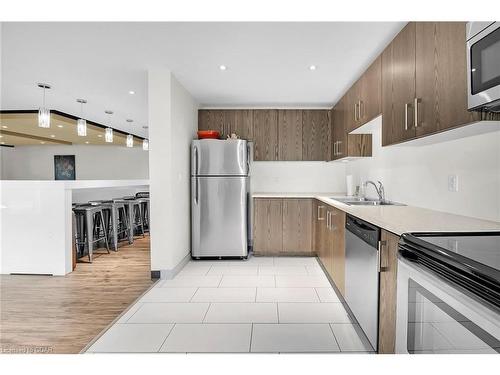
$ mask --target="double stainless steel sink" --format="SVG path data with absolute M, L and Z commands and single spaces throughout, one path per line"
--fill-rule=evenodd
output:
M 334 197 L 330 198 L 332 199 L 350 206 L 384 206 L 388 205 L 399 206 L 404 206 L 404 204 L 386 200 L 367 199 L 363 199 L 352 197 Z

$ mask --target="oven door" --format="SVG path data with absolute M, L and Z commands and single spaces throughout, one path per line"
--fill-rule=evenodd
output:
M 493 111 L 500 110 L 500 22 L 494 22 L 469 40 L 467 42 L 467 58 L 468 96 L 468 108 L 471 109 L 484 107 Z
M 398 262 L 397 305 L 396 328 L 396 353 L 409 353 L 414 354 L 437 353 L 500 353 L 500 312 L 493 308 L 475 299 L 435 274 L 405 259 L 399 255 Z

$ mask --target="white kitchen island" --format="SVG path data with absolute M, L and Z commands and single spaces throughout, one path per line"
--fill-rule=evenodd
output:
M 107 199 L 128 195 L 132 195 L 139 191 L 149 190 L 149 180 L 92 180 L 58 181 L 10 180 L 1 180 L 0 188 L 0 274 L 33 274 L 64 275 L 72 271 L 72 202 L 85 202 L 91 199 Z

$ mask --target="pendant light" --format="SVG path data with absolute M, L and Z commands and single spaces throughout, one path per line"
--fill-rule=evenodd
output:
M 126 146 L 130 148 L 133 147 L 134 144 L 133 135 L 129 134 L 128 136 L 127 134 L 126 142 Z
M 82 117 L 77 120 L 77 132 L 78 136 L 83 136 L 84 138 L 87 134 L 87 125 L 86 121 L 83 117 L 83 104 L 85 104 L 88 102 L 84 99 L 78 99 L 76 100 L 81 106 L 81 116 Z
M 43 89 L 43 101 L 42 105 L 39 109 L 38 114 L 38 126 L 42 128 L 50 128 L 50 111 L 45 105 L 45 92 L 47 89 L 51 89 L 51 85 L 44 83 L 38 83 L 37 85 L 38 87 Z
M 105 130 L 105 142 L 109 143 L 113 143 L 113 130 L 111 127 L 107 127 Z M 113 111 L 107 110 L 104 112 L 110 116 L 111 116 L 113 113 Z M 110 126 L 111 122 L 111 117 L 110 117 L 109 124 Z
M 148 151 L 149 149 L 149 143 L 148 139 L 143 139 L 143 143 L 142 146 L 143 150 Z

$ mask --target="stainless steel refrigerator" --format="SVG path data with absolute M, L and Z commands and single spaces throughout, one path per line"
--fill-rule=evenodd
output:
M 211 257 L 247 257 L 248 253 L 249 235 L 249 169 L 250 150 L 246 140 L 220 140 L 206 139 L 192 141 L 191 150 L 191 217 L 192 257 L 196 258 Z

